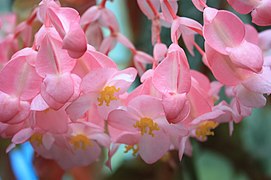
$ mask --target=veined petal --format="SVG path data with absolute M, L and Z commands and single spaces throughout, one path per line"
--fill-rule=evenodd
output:
M 204 18 L 203 35 L 207 43 L 213 48 L 223 54 L 227 54 L 226 47 L 233 47 L 233 48 L 238 45 L 244 40 L 245 34 L 245 27 L 243 23 L 237 16 L 232 13 L 228 11 L 222 10 L 217 10 L 209 7 L 204 9 Z

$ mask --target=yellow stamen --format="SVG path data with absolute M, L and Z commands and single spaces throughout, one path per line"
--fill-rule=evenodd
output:
M 156 123 L 150 118 L 145 117 L 143 118 L 142 118 L 134 124 L 134 127 L 139 129 L 141 131 L 141 135 L 145 135 L 143 134 L 147 133 L 147 127 L 149 131 L 148 130 L 148 134 L 152 136 L 153 138 L 154 136 L 153 131 L 156 130 L 157 130 L 157 131 L 161 129 L 159 128 L 157 123 Z
M 207 121 L 203 122 L 197 127 L 196 132 L 196 136 L 202 140 L 206 140 L 207 136 L 211 135 L 212 137 L 214 134 L 213 130 L 212 132 L 211 130 L 212 130 L 218 126 L 218 123 L 213 121 Z
M 42 134 L 38 133 L 36 133 L 32 135 L 30 139 L 31 144 L 32 143 L 36 143 L 37 147 L 38 146 L 42 145 Z
M 92 144 L 91 140 L 86 137 L 85 135 L 79 134 L 75 136 L 72 136 L 70 139 L 70 143 L 75 147 L 73 148 L 78 149 L 87 150 L 85 149 L 89 146 L 92 146 Z
M 136 155 L 139 150 L 139 146 L 136 144 L 134 145 L 127 145 L 126 144 L 124 153 L 128 153 L 131 149 L 133 152 L 133 154 L 132 152 L 133 156 L 137 156 Z
M 100 92 L 100 96 L 98 98 L 97 97 L 99 104 L 97 105 L 102 106 L 105 101 L 107 107 L 108 105 L 109 107 L 109 105 L 112 100 L 116 100 L 118 99 L 115 95 L 115 93 L 120 91 L 120 88 L 116 88 L 115 86 L 107 86 Z

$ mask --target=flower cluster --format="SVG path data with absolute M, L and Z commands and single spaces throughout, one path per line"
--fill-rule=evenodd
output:
M 214 135 L 213 129 L 222 123 L 229 123 L 231 134 L 233 130 L 233 123 L 238 123 L 245 117 L 250 115 L 253 108 L 264 107 L 267 95 L 271 94 L 271 38 L 271 29 L 259 33 L 250 25 L 245 25 L 233 12 L 208 7 L 205 0 L 192 0 L 196 8 L 203 13 L 203 25 L 193 19 L 177 16 L 178 5 L 176 0 L 137 0 L 140 9 L 152 22 L 152 43 L 154 47 L 153 57 L 139 50 L 123 35 L 119 31 L 119 26 L 113 13 L 105 7 L 107 0 L 103 0 L 101 4 L 91 7 L 80 17 L 76 10 L 66 7 L 61 7 L 57 0 L 42 0 L 27 20 L 15 27 L 15 15 L 8 15 L 1 18 L 0 57 L 0 137 L 10 138 L 12 142 L 7 151 L 11 150 L 15 145 L 30 141 L 36 153 L 46 158 L 53 159 L 64 169 L 87 165 L 99 159 L 102 148 L 108 149 L 108 159 L 107 164 L 110 168 L 110 161 L 120 144 L 125 144 L 125 152 L 132 151 L 133 155 L 138 155 L 147 163 L 154 163 L 163 157 L 168 151 L 177 150 L 181 161 L 183 154 L 192 155 L 190 139 L 194 138 L 200 141 L 205 141 L 209 135 Z M 246 2 L 242 0 L 228 0 L 229 4 L 240 13 L 252 13 L 253 23 L 260 25 L 271 25 L 270 0 L 253 0 Z M 190 69 L 185 52 L 178 44 L 180 36 L 192 56 L 194 47 L 201 53 L 203 63 L 210 69 L 217 81 L 211 81 L 201 72 Z M 135 67 L 119 70 L 115 62 L 107 56 L 117 43 L 121 43 L 131 51 Z M 160 36 L 161 25 L 170 28 L 172 44 L 168 47 L 162 43 Z M 32 42 L 32 23 L 37 20 L 42 23 Z M 201 35 L 205 39 L 204 52 L 194 40 L 195 35 Z M 230 103 L 220 100 L 219 91 L 224 86 L 226 94 L 231 99 Z M 128 92 L 129 88 L 138 74 L 142 83 L 132 91 Z M 105 38 L 103 34 L 103 29 L 108 29 L 111 34 Z M 151 69 L 147 69 L 148 64 L 152 65 Z

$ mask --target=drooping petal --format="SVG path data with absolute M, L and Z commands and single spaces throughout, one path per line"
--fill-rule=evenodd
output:
M 250 91 L 244 87 L 242 86 L 238 86 L 236 90 L 237 90 L 237 96 L 240 101 L 241 104 L 246 106 L 249 107 L 254 108 L 258 108 L 263 107 L 266 103 L 266 98 L 261 94 Z
M 145 134 L 141 137 L 138 145 L 139 147 L 139 153 L 141 157 L 146 163 L 151 164 L 157 161 L 169 150 L 170 142 L 169 138 L 168 136 L 164 134 L 164 132 L 160 130 L 161 131 L 155 131 L 154 133 L 154 137 L 147 134 Z
M 229 57 L 218 52 L 209 46 L 205 43 L 206 57 L 211 70 L 217 80 L 224 84 L 231 86 L 237 85 L 238 84 L 244 79 L 245 79 L 251 75 L 251 72 L 247 70 L 236 67 L 231 61 Z
M 222 10 L 217 10 L 209 7 L 204 9 L 204 18 L 203 35 L 207 43 L 213 48 L 223 54 L 227 54 L 226 49 L 226 47 L 234 47 L 238 45 L 244 40 L 245 34 L 245 27 L 241 20 L 235 15 L 232 13 L 228 11 Z
M 141 0 L 137 0 L 137 2 L 141 11 L 150 19 L 153 19 L 155 17 L 155 13 L 154 15 L 152 8 L 151 10 L 152 7 L 150 7 L 149 3 L 151 3 L 154 9 L 158 12 L 159 12 L 160 4 L 160 2 L 159 1 L 155 1 Z
M 168 54 L 166 58 L 159 64 L 155 70 L 153 77 L 153 81 L 154 85 L 159 91 L 163 93 L 172 92 L 184 93 L 189 91 L 190 87 L 190 82 L 191 80 L 189 67 L 187 59 L 184 52 L 178 45 L 174 44 L 172 44 L 169 48 Z M 167 73 L 170 72 L 172 73 Z
M 227 0 L 230 5 L 238 12 L 242 14 L 247 14 L 253 10 L 260 2 L 260 0 L 249 0 L 245 1 L 241 0 Z
M 236 46 L 232 48 L 226 48 L 226 52 L 227 51 L 232 62 L 241 68 L 250 70 L 255 72 L 259 72 L 262 70 L 263 62 L 263 58 L 262 51 L 257 45 L 250 43 L 245 40 L 244 41 L 237 46 Z
M 37 94 L 40 90 L 41 78 L 36 72 L 35 68 L 27 62 L 28 57 L 32 59 L 31 54 L 23 54 L 20 57 L 19 52 L 15 55 L 17 56 L 10 61 L 9 61 L 1 71 L 0 74 L 0 90 L 11 95 L 13 95 L 21 98 L 21 100 L 28 100 L 32 98 L 37 95 Z M 35 53 L 36 52 L 32 51 L 31 52 L 35 54 Z
M 70 104 L 66 109 L 66 111 L 72 121 L 74 121 L 84 116 L 84 114 L 88 111 L 92 104 L 92 103 L 97 101 L 97 95 L 92 93 L 92 94 L 81 95 L 81 96 Z
M 64 51 L 61 47 L 62 45 L 60 41 L 54 39 L 48 34 L 47 34 L 42 41 L 40 47 L 37 57 L 36 66 L 37 73 L 44 78 L 46 74 L 53 74 L 69 72 L 74 68 L 76 61 L 69 56 L 66 51 Z
M 54 133 L 65 133 L 68 129 L 68 117 L 64 109 L 59 109 L 61 110 L 56 111 L 52 109 L 48 109 L 44 111 L 36 111 L 35 114 L 35 119 L 38 127 L 39 127 L 44 130 Z

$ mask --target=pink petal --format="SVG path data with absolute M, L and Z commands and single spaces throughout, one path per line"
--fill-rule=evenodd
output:
M 186 118 L 188 115 L 190 111 L 189 103 L 188 103 L 186 94 L 176 94 L 172 95 L 164 96 L 162 102 L 163 104 L 163 108 L 165 112 L 167 120 L 171 123 L 176 123 Z
M 133 116 L 130 115 L 128 111 L 118 109 L 113 111 L 108 115 L 108 121 L 107 119 L 108 124 L 114 128 L 124 131 L 136 132 L 137 130 L 137 129 L 133 127 L 136 121 Z
M 260 5 L 257 6 L 256 9 L 252 11 L 251 16 L 252 14 L 252 22 L 260 26 L 266 26 L 271 25 L 271 17 L 270 19 L 271 14 L 270 10 L 271 6 L 271 4 L 269 0 L 262 0 L 261 2 L 260 0 Z
M 155 15 L 152 10 L 148 3 L 147 4 L 147 0 L 137 0 L 137 2 L 141 11 L 150 19 L 152 19 L 156 16 Z M 156 1 L 149 1 L 153 6 L 156 11 L 159 11 L 160 6 L 160 2 L 158 0 Z
M 219 53 L 206 44 L 205 45 L 206 55 L 208 63 L 212 72 L 217 80 L 224 84 L 231 86 L 237 85 L 238 84 L 244 79 L 250 76 L 251 74 L 251 72 L 247 70 L 244 70 L 235 66 L 231 61 L 229 57 Z
M 238 86 L 237 89 L 237 96 L 240 101 L 241 104 L 246 106 L 249 107 L 254 108 L 258 108 L 263 107 L 266 103 L 266 98 L 261 94 L 260 94 L 250 91 L 244 87 L 242 86 Z
M 192 0 L 192 2 L 196 8 L 200 11 L 203 11 L 206 6 L 207 6 L 206 3 L 207 0 Z
M 65 133 L 68 129 L 68 117 L 64 109 L 59 109 L 61 110 L 56 111 L 52 109 L 47 109 L 47 110 L 39 112 L 40 111 L 35 112 L 35 118 L 37 125 L 37 126 L 46 131 L 54 133 Z
M 166 5 L 164 0 L 160 0 L 161 4 L 161 7 L 164 18 L 167 22 L 172 22 L 173 20 L 173 18 L 169 10 Z M 166 0 L 171 8 L 172 8 L 173 12 L 176 14 L 178 10 L 178 4 L 177 0 L 172 0 L 168 1 Z
M 271 92 L 271 81 L 270 76 L 271 78 L 271 73 L 270 68 L 264 67 L 262 72 L 254 75 L 242 82 L 243 86 L 252 91 L 258 93 L 262 93 L 270 94 Z
M 74 85 L 73 80 L 70 73 L 65 73 L 64 74 L 54 75 L 48 75 L 44 80 L 43 85 L 41 90 L 41 94 L 46 102 L 49 103 L 44 95 L 45 93 L 52 97 L 53 99 L 59 103 L 65 104 L 72 96 L 74 92 Z
M 139 147 L 139 153 L 141 157 L 146 163 L 151 164 L 157 161 L 169 150 L 170 142 L 169 137 L 163 133 L 163 131 L 159 130 L 161 131 L 155 131 L 154 133 L 154 137 L 151 136 L 147 134 L 145 134 L 141 137 L 138 145 Z
M 161 100 L 157 98 L 147 95 L 136 96 L 133 100 L 130 101 L 128 106 L 131 107 L 136 110 L 140 113 L 141 117 L 146 117 L 150 118 L 155 119 L 158 117 L 160 117 L 162 112 L 163 112 L 163 108 Z
M 92 23 L 98 19 L 101 13 L 101 12 L 98 6 L 93 6 L 91 7 L 86 11 L 84 13 L 81 17 L 80 22 L 80 24 L 84 26 L 84 25 L 88 25 L 88 24 Z
M 19 100 L 16 98 L 10 96 L 0 91 L 0 122 L 6 122 L 10 120 L 11 119 L 16 116 L 16 115 L 19 111 Z
M 81 88 L 82 92 L 86 93 L 93 92 L 100 92 L 103 88 L 107 82 L 109 78 L 111 78 L 117 70 L 112 68 L 99 68 L 99 69 L 92 71 L 85 76 L 82 80 Z
M 84 33 L 79 24 L 75 23 L 73 24 L 71 24 L 69 30 L 65 36 L 63 40 L 63 44 L 62 48 L 67 50 L 69 55 L 73 58 L 79 58 L 86 52 L 87 48 L 87 41 Z
M 167 52 L 167 46 L 165 44 L 161 43 L 156 43 L 154 46 L 153 55 L 154 53 L 154 59 L 158 62 L 162 61 L 166 56 Z
M 21 144 L 29 140 L 32 135 L 33 135 L 34 131 L 32 128 L 26 128 L 21 130 L 13 136 L 12 141 L 15 144 Z
M 0 76 L 0 90 L 6 93 L 18 96 L 23 100 L 28 100 L 32 98 L 37 95 L 38 92 L 40 91 L 41 77 L 38 76 L 34 67 L 27 63 L 27 59 L 32 55 L 24 56 L 24 54 L 23 53 L 21 57 L 18 52 L 15 58 L 8 62 L 2 70 L 1 69 Z
M 51 38 L 49 34 L 47 34 L 42 41 L 40 47 L 37 57 L 36 65 L 36 69 L 39 75 L 43 76 L 44 78 L 46 74 L 55 74 L 60 73 L 69 72 L 74 68 L 76 61 L 69 56 L 66 51 L 65 51 L 61 48 L 62 46 L 61 42 L 57 40 Z
M 87 95 L 82 95 L 77 99 L 70 104 L 66 109 L 66 111 L 72 121 L 74 121 L 84 116 L 84 114 L 88 111 L 91 106 L 92 103 L 97 101 L 97 95 L 95 94 L 85 94 Z
M 203 34 L 206 41 L 211 47 L 223 54 L 227 54 L 226 49 L 226 47 L 234 47 L 240 44 L 243 40 L 245 36 L 245 29 L 244 25 L 240 19 L 235 15 L 232 13 L 228 11 L 221 10 L 217 10 L 212 8 L 205 8 L 204 11 L 204 19 Z
M 245 36 L 245 40 L 251 43 L 258 45 L 259 39 L 257 30 L 251 25 L 250 24 L 246 24 L 245 27 L 246 32 Z
M 262 51 L 257 45 L 250 43 L 246 41 L 243 41 L 240 45 L 236 46 L 233 48 L 226 48 L 227 51 L 232 62 L 238 66 L 236 67 L 238 67 L 256 72 L 260 72 L 262 70 L 263 62 L 263 58 Z M 253 49 L 253 51 L 250 50 Z
M 153 77 L 153 82 L 155 87 L 161 92 L 165 93 L 169 92 L 173 92 L 184 93 L 189 91 L 190 87 L 190 72 L 188 62 L 186 56 L 184 52 L 178 45 L 174 44 L 172 44 L 169 48 L 168 54 L 166 58 L 159 64 L 155 70 Z M 167 73 L 170 72 L 172 73 Z
M 247 14 L 253 10 L 257 5 L 260 1 L 261 0 L 251 0 L 253 1 L 249 0 L 248 1 L 238 0 L 227 0 L 230 5 L 238 12 L 242 14 Z

